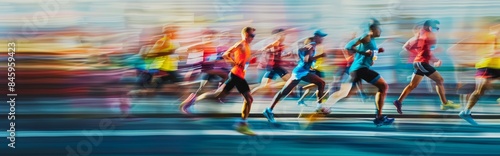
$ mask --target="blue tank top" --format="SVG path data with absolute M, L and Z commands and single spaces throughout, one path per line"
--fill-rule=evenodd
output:
M 302 78 L 302 77 L 307 75 L 309 72 L 311 68 L 311 67 L 315 61 L 305 62 L 305 56 L 307 55 L 307 51 L 301 50 L 300 49 L 298 53 L 299 59 L 298 65 L 293 69 L 293 74 L 295 74 L 297 78 Z M 313 52 L 309 55 L 310 60 L 314 55 L 315 57 L 315 51 L 311 51 Z
M 361 68 L 370 68 L 373 63 L 373 59 L 374 53 L 373 51 L 371 56 L 365 56 L 366 51 L 369 50 L 375 51 L 379 49 L 378 48 L 374 39 L 373 38 L 367 43 L 363 43 L 359 44 L 356 48 L 355 47 L 356 53 L 354 57 L 354 60 L 348 72 L 352 72 L 357 70 Z M 346 49 L 350 49 L 357 41 L 361 40 L 367 36 L 368 34 L 366 33 L 350 41 L 345 47 Z

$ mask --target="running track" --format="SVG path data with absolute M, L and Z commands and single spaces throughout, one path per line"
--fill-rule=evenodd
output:
M 137 118 L 123 118 L 119 116 L 117 108 L 110 104 L 106 106 L 98 105 L 99 101 L 114 101 L 99 99 L 87 99 L 87 105 L 75 106 L 63 100 L 47 100 L 34 106 L 27 102 L 26 105 L 18 104 L 18 116 L 16 122 L 16 149 L 7 148 L 8 139 L 1 139 L 0 156 L 25 155 L 77 155 L 110 156 L 137 155 L 143 156 L 188 155 L 288 155 L 433 155 L 494 155 L 499 153 L 500 133 L 500 116 L 495 114 L 500 111 L 500 106 L 495 103 L 496 98 L 492 96 L 484 98 L 474 111 L 481 126 L 470 126 L 456 117 L 457 111 L 439 111 L 436 97 L 426 99 L 410 98 L 404 105 L 405 115 L 395 115 L 393 104 L 387 104 L 385 108 L 386 112 L 397 119 L 394 125 L 376 128 L 371 122 L 374 105 L 370 102 L 363 103 L 354 97 L 336 104 L 333 114 L 305 129 L 302 125 L 305 121 L 296 118 L 301 108 L 290 98 L 279 104 L 275 111 L 279 124 L 268 124 L 261 114 L 262 110 L 269 105 L 269 98 L 259 98 L 254 105 L 249 123 L 259 135 L 255 137 L 244 136 L 232 130 L 232 125 L 237 117 L 240 109 L 239 98 L 235 98 L 224 104 L 209 102 L 201 102 L 196 107 L 197 113 L 203 113 L 204 117 L 189 118 L 179 114 L 177 108 L 179 102 L 173 97 L 161 97 L 134 100 L 135 105 L 132 112 L 136 114 Z M 0 122 L 2 129 L 8 129 L 8 124 L 5 119 Z M 304 111 L 312 111 L 312 107 L 306 107 Z M 389 97 L 386 101 L 391 101 L 396 97 Z M 7 137 L 7 133 L 1 133 L 1 137 Z M 4 104 L 0 110 L 7 110 Z M 312 103 L 311 99 L 307 102 Z

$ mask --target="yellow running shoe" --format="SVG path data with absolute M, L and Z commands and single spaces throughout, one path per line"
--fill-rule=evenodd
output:
M 461 108 L 461 105 L 460 104 L 456 104 L 452 101 L 448 100 L 446 104 L 442 104 L 441 106 L 441 110 L 456 109 Z
M 331 112 L 330 108 L 321 108 L 314 111 L 316 112 L 308 115 L 305 115 L 306 119 L 306 120 L 305 124 L 302 125 L 302 129 L 307 129 L 312 123 L 320 120 L 327 116 L 327 115 L 331 113 Z
M 255 133 L 249 128 L 247 124 L 237 124 L 236 129 L 237 132 L 247 135 L 254 136 L 257 134 Z

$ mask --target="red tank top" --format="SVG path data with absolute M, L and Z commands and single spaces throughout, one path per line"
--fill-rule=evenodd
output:
M 416 51 L 417 53 L 414 62 L 430 63 L 428 62 L 430 61 L 432 56 L 431 52 L 431 48 L 435 43 L 436 45 L 436 39 L 435 35 L 431 32 L 430 32 L 423 30 L 422 30 L 419 35 L 417 41 L 417 47 Z

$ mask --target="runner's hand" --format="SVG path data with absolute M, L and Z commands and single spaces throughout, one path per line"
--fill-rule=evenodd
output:
M 386 50 L 383 48 L 379 48 L 378 51 L 380 53 L 382 53 Z
M 442 62 L 443 61 L 439 60 L 435 62 L 434 63 L 435 68 L 436 67 L 440 67 L 442 63 Z
M 373 53 L 372 50 L 368 50 L 365 52 L 365 56 L 369 56 L 368 57 L 372 56 Z
M 253 64 L 257 62 L 257 58 L 256 57 L 252 57 L 249 61 L 250 64 Z
M 307 50 L 311 50 L 313 47 L 313 45 L 309 44 L 303 47 L 307 49 Z

